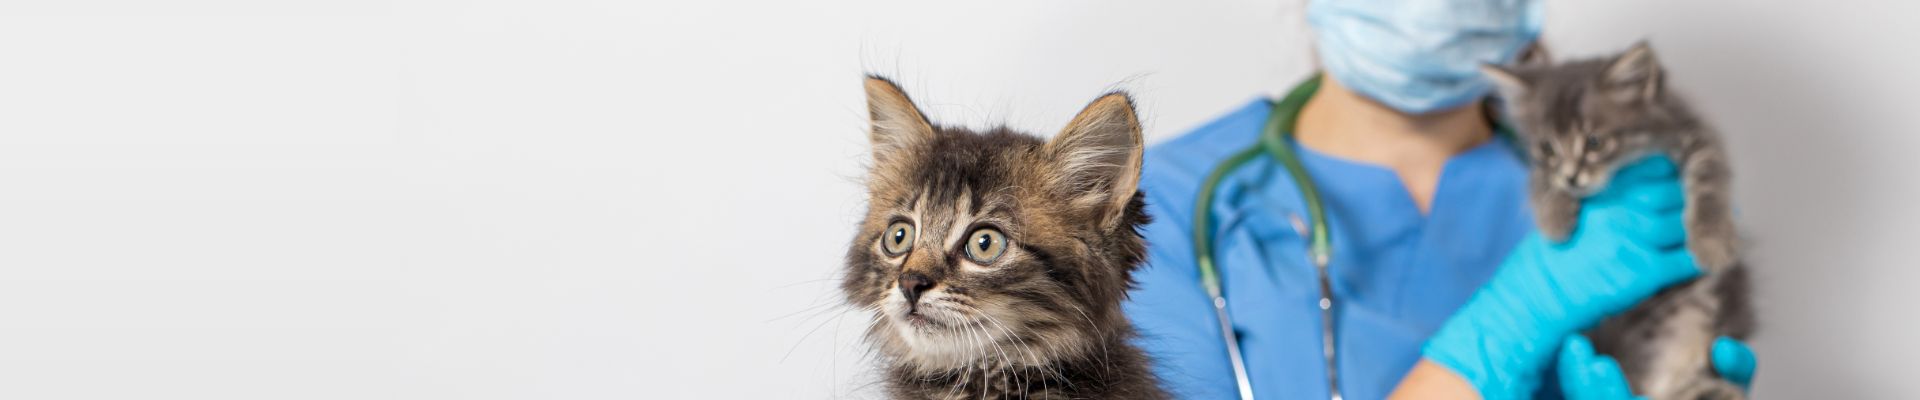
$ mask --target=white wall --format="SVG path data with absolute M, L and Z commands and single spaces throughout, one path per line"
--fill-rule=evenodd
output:
M 298 2 L 41 0 L 0 3 L 0 398 L 385 399 L 868 398 L 875 389 L 855 336 L 865 319 L 838 309 L 835 272 L 862 203 L 858 178 L 866 154 L 858 79 L 863 70 L 897 76 L 940 120 L 980 125 L 998 121 L 1049 134 L 1091 97 L 1117 84 L 1139 94 L 1154 139 L 1165 139 L 1253 97 L 1282 90 L 1309 69 L 1299 1 L 1212 1 L 722 2 L 362 0 Z M 1743 180 L 1738 193 L 1762 273 L 1765 316 L 1759 395 L 1768 398 L 1898 398 L 1920 388 L 1905 362 L 1920 357 L 1909 293 L 1919 278 L 1908 228 L 1920 225 L 1910 155 L 1920 144 L 1911 95 L 1920 91 L 1913 2 L 1695 1 L 1552 2 L 1549 39 L 1563 55 L 1608 51 L 1650 36 L 1682 85 L 1729 131 Z

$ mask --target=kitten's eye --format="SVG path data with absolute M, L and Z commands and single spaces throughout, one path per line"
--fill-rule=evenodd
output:
M 916 234 L 914 227 L 909 222 L 895 222 L 887 227 L 880 240 L 884 251 L 890 256 L 899 256 L 911 250 Z
M 1554 155 L 1554 146 L 1550 143 L 1544 140 L 1537 142 L 1536 146 L 1537 148 L 1538 154 L 1549 157 Z
M 1004 234 L 994 228 L 981 228 L 970 233 L 965 243 L 966 254 L 973 262 L 984 265 L 992 263 L 1005 252 L 1007 244 Z
M 1585 142 L 1583 147 L 1590 150 L 1599 148 L 1601 140 L 1596 136 L 1589 135 L 1584 138 Z

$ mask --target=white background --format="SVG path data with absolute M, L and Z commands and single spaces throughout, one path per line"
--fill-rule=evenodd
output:
M 865 320 L 840 309 L 834 274 L 862 206 L 859 179 L 866 156 L 859 77 L 867 70 L 897 77 L 940 121 L 980 126 L 997 121 L 1048 135 L 1095 95 L 1115 86 L 1136 91 L 1155 141 L 1168 138 L 1251 99 L 1283 90 L 1311 69 L 1300 1 L 471 1 L 15 1 L 0 2 L 0 399 L 553 399 L 870 397 L 875 388 L 855 335 Z M 1916 267 L 1914 153 L 1920 150 L 1917 3 L 1894 1 L 1551 1 L 1548 39 L 1560 55 L 1596 54 L 1651 37 L 1677 83 L 1720 123 L 1734 144 L 1744 225 L 1754 238 L 1766 327 L 1759 340 L 1761 398 L 1902 398 L 1914 393 Z

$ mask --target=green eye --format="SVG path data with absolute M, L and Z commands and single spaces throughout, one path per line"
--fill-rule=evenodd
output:
M 996 229 L 990 228 L 980 228 L 969 234 L 965 244 L 966 255 L 974 262 L 983 265 L 992 263 L 1006 251 L 1007 243 L 1004 234 Z
M 907 222 L 896 222 L 889 225 L 883 233 L 880 240 L 885 253 L 890 256 L 900 256 L 911 250 L 916 234 L 914 226 Z

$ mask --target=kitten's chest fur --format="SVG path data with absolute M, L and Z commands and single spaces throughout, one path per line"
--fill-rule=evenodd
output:
M 1045 367 L 1011 365 L 996 356 L 986 358 L 961 370 L 938 372 L 921 372 L 905 366 L 895 366 L 888 373 L 891 398 L 899 399 L 936 399 L 940 400 L 981 399 L 1159 399 L 1168 398 L 1154 383 L 1143 353 L 1122 341 L 1113 341 L 1104 349 L 1083 358 L 1055 360 Z

